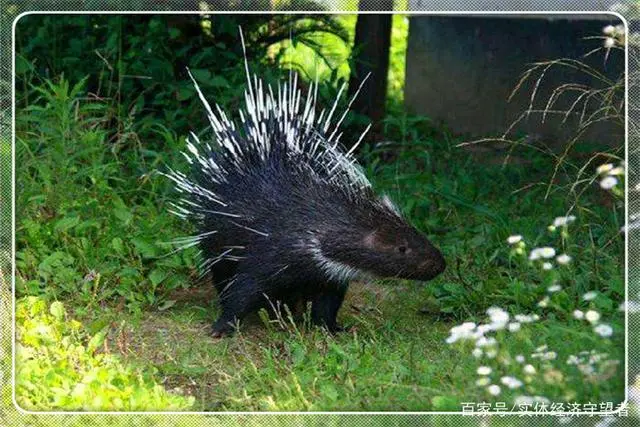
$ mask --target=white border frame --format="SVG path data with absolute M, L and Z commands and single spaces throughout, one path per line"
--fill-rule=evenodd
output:
M 120 15 L 166 15 L 170 14 L 191 15 L 236 14 L 328 14 L 336 15 L 357 14 L 390 14 L 448 16 L 466 16 L 537 15 L 536 19 L 551 15 L 569 16 L 580 15 L 611 15 L 622 21 L 627 35 L 629 30 L 629 25 L 625 17 L 614 11 L 442 11 L 431 12 L 419 11 L 260 11 L 89 11 L 26 11 L 17 16 L 12 23 L 12 85 L 11 89 L 12 99 L 12 150 L 11 154 L 12 170 L 11 194 L 12 234 L 11 239 L 12 331 L 12 402 L 19 413 L 33 415 L 89 415 L 93 414 L 116 415 L 307 415 L 425 415 L 503 416 L 512 415 L 523 416 L 527 415 L 540 416 L 604 416 L 618 415 L 629 403 L 628 366 L 628 332 L 629 328 L 628 309 L 625 309 L 625 398 L 620 404 L 619 408 L 613 411 L 587 412 L 548 411 L 543 413 L 534 411 L 485 412 L 423 411 L 406 412 L 388 411 L 352 411 L 342 412 L 320 411 L 231 411 L 225 412 L 203 411 L 126 411 L 122 412 L 102 411 L 31 411 L 21 408 L 16 401 L 15 377 L 16 373 L 15 341 L 16 333 L 15 308 L 16 297 L 15 292 L 15 137 L 15 119 L 16 115 L 15 94 L 15 31 L 17 22 L 24 16 L 45 14 L 68 15 L 90 15 L 97 14 Z M 625 41 L 625 170 L 628 170 L 628 130 L 629 126 L 628 83 L 629 61 L 628 36 Z M 625 252 L 624 256 L 625 304 L 628 300 L 628 185 L 628 179 L 625 179 Z

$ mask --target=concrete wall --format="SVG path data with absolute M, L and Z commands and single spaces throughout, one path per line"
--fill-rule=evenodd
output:
M 602 45 L 602 40 L 584 40 L 590 36 L 599 36 L 604 25 L 620 23 L 612 16 L 605 16 L 603 20 L 529 19 L 493 17 L 412 16 L 410 21 L 406 71 L 405 101 L 409 110 L 447 124 L 454 132 L 477 137 L 502 134 L 515 119 L 528 107 L 534 81 L 529 82 L 510 103 L 506 101 L 530 63 L 561 58 L 581 59 L 586 52 Z M 576 120 L 561 125 L 560 120 L 549 119 L 542 125 L 540 116 L 532 116 L 517 129 L 535 137 L 561 143 L 575 131 Z M 598 87 L 603 85 L 579 73 L 560 68 L 553 68 L 539 87 L 537 107 L 543 107 L 554 88 L 564 83 L 575 82 Z M 602 51 L 585 60 L 612 78 L 618 77 L 624 68 L 624 56 L 621 51 L 612 51 L 606 63 Z M 608 125 L 594 127 L 585 137 L 618 144 L 622 136 L 618 128 Z M 559 105 L 568 106 L 569 98 Z

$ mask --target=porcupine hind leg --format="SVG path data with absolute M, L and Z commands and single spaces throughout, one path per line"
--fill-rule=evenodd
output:
M 245 274 L 238 274 L 235 278 L 231 280 L 219 295 L 222 313 L 214 324 L 212 330 L 213 337 L 220 337 L 230 335 L 234 332 L 237 322 L 241 320 L 249 313 L 256 310 L 264 298 L 263 294 L 254 278 Z
M 312 305 L 311 310 L 311 319 L 314 324 L 325 327 L 331 332 L 338 332 L 343 329 L 337 323 L 337 314 L 342 304 L 348 287 L 348 283 L 338 283 L 336 284 L 331 284 L 322 289 L 321 293 L 315 295 L 311 300 Z

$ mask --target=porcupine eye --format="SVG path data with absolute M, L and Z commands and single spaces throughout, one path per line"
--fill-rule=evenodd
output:
M 407 247 L 405 246 L 399 246 L 397 249 L 399 253 L 404 254 L 407 252 Z

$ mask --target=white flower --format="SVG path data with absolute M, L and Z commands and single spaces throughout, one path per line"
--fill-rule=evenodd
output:
M 514 316 L 515 320 L 516 320 L 521 323 L 530 323 L 535 321 L 539 319 L 539 316 L 535 314 L 531 315 L 525 315 L 519 314 Z
M 567 360 L 566 363 L 569 365 L 576 365 L 580 363 L 580 361 L 578 357 L 574 355 L 570 355 Z
M 544 262 L 542 266 L 543 270 L 549 270 L 553 269 L 553 264 L 549 262 Z
M 466 322 L 460 325 L 453 327 L 450 331 L 450 336 L 446 340 L 447 343 L 450 344 L 462 339 L 468 339 L 473 337 L 473 331 L 476 327 L 476 324 L 472 322 Z
M 616 175 L 621 176 L 619 175 L 624 175 L 624 168 L 622 167 L 616 167 L 608 172 L 608 175 Z
M 506 376 L 501 377 L 501 382 L 508 387 L 508 388 L 513 389 L 521 387 L 523 383 L 519 380 L 514 377 Z
M 529 256 L 529 260 L 536 260 L 542 258 L 548 259 L 554 257 L 556 253 L 554 248 L 550 247 L 542 247 L 538 248 L 535 248 L 531 251 Z
M 495 348 L 491 348 L 487 350 L 486 349 L 485 353 L 487 357 L 487 358 L 492 359 L 496 357 L 497 355 L 497 351 Z
M 531 357 L 534 358 L 539 358 L 543 360 L 552 360 L 556 358 L 557 357 L 557 353 L 553 351 L 551 351 L 545 352 L 547 346 L 543 346 L 536 349 L 536 352 L 532 353 Z
M 519 363 L 524 363 L 525 359 L 525 357 L 524 356 L 520 354 L 515 357 L 515 360 Z
M 480 375 L 484 376 L 489 375 L 492 371 L 493 370 L 489 367 L 485 366 L 481 366 L 477 368 L 477 374 Z
M 477 339 L 476 342 L 475 346 L 479 348 L 485 347 L 489 347 L 494 346 L 497 342 L 495 338 L 491 337 L 488 338 L 483 336 Z
M 487 324 L 481 324 L 480 326 L 479 324 L 476 330 L 476 334 L 477 334 L 476 338 L 478 338 L 484 335 L 484 333 L 485 333 L 492 330 L 492 329 L 491 325 Z
M 536 369 L 530 364 L 528 364 L 523 367 L 523 372 L 528 375 L 533 375 L 536 373 Z
M 497 385 L 490 385 L 488 388 L 487 386 L 487 390 L 491 395 L 496 396 L 500 394 L 501 388 Z
M 608 35 L 612 35 L 616 32 L 616 28 L 612 25 L 606 25 L 602 30 L 603 34 Z
M 608 49 L 614 47 L 615 45 L 615 39 L 611 37 L 607 37 L 604 42 L 604 47 Z
M 575 221 L 576 217 L 573 215 L 568 215 L 570 216 L 556 217 L 554 220 L 553 226 L 556 227 L 565 226 L 574 221 Z
M 584 313 L 580 310 L 577 309 L 573 311 L 573 317 L 576 319 L 580 320 L 584 318 Z
M 596 323 L 600 319 L 600 315 L 597 311 L 591 310 L 590 310 L 586 312 L 585 317 L 591 324 Z
M 508 325 L 508 330 L 511 332 L 516 332 L 520 330 L 521 328 L 521 324 L 518 322 L 510 322 Z
M 558 264 L 564 265 L 568 264 L 571 260 L 572 259 L 569 255 L 565 254 L 562 254 L 556 257 L 556 262 L 557 260 Z
M 614 168 L 613 164 L 609 163 L 605 164 L 603 164 L 597 167 L 596 172 L 599 174 L 604 174 L 608 172 Z
M 540 307 L 544 308 L 548 306 L 549 301 L 549 297 L 547 296 L 546 296 L 540 301 L 539 301 L 537 305 Z
M 478 378 L 475 383 L 476 385 L 482 387 L 487 385 L 490 384 L 490 379 L 487 377 L 480 377 L 482 378 Z
M 597 293 L 596 291 L 591 291 L 586 293 L 582 296 L 583 300 L 588 301 L 590 301 L 596 298 L 598 294 Z
M 504 329 L 509 319 L 509 314 L 501 308 L 497 307 L 492 307 L 486 310 L 489 316 L 491 321 L 490 326 L 492 330 L 497 330 Z
M 625 26 L 623 24 L 619 24 L 615 26 L 615 32 L 620 35 L 624 35 L 626 32 Z
M 551 286 L 547 288 L 548 292 L 552 293 L 560 291 L 562 288 L 562 286 L 557 284 L 553 285 L 551 285 Z
M 600 181 L 600 187 L 603 189 L 607 190 L 611 189 L 616 186 L 618 182 L 617 178 L 616 178 L 612 176 L 607 176 Z
M 600 324 L 594 327 L 594 332 L 603 337 L 609 337 L 612 335 L 613 331 L 612 327 L 608 325 L 604 324 Z
M 543 247 L 541 248 L 540 249 L 540 256 L 547 259 L 552 258 L 555 256 L 556 252 L 554 248 L 550 247 Z
M 520 235 L 512 235 L 507 238 L 507 243 L 511 245 L 518 243 L 522 241 L 522 236 Z
M 474 348 L 473 352 L 472 350 L 472 354 L 475 358 L 479 358 L 482 357 L 483 353 L 483 351 L 479 348 Z

